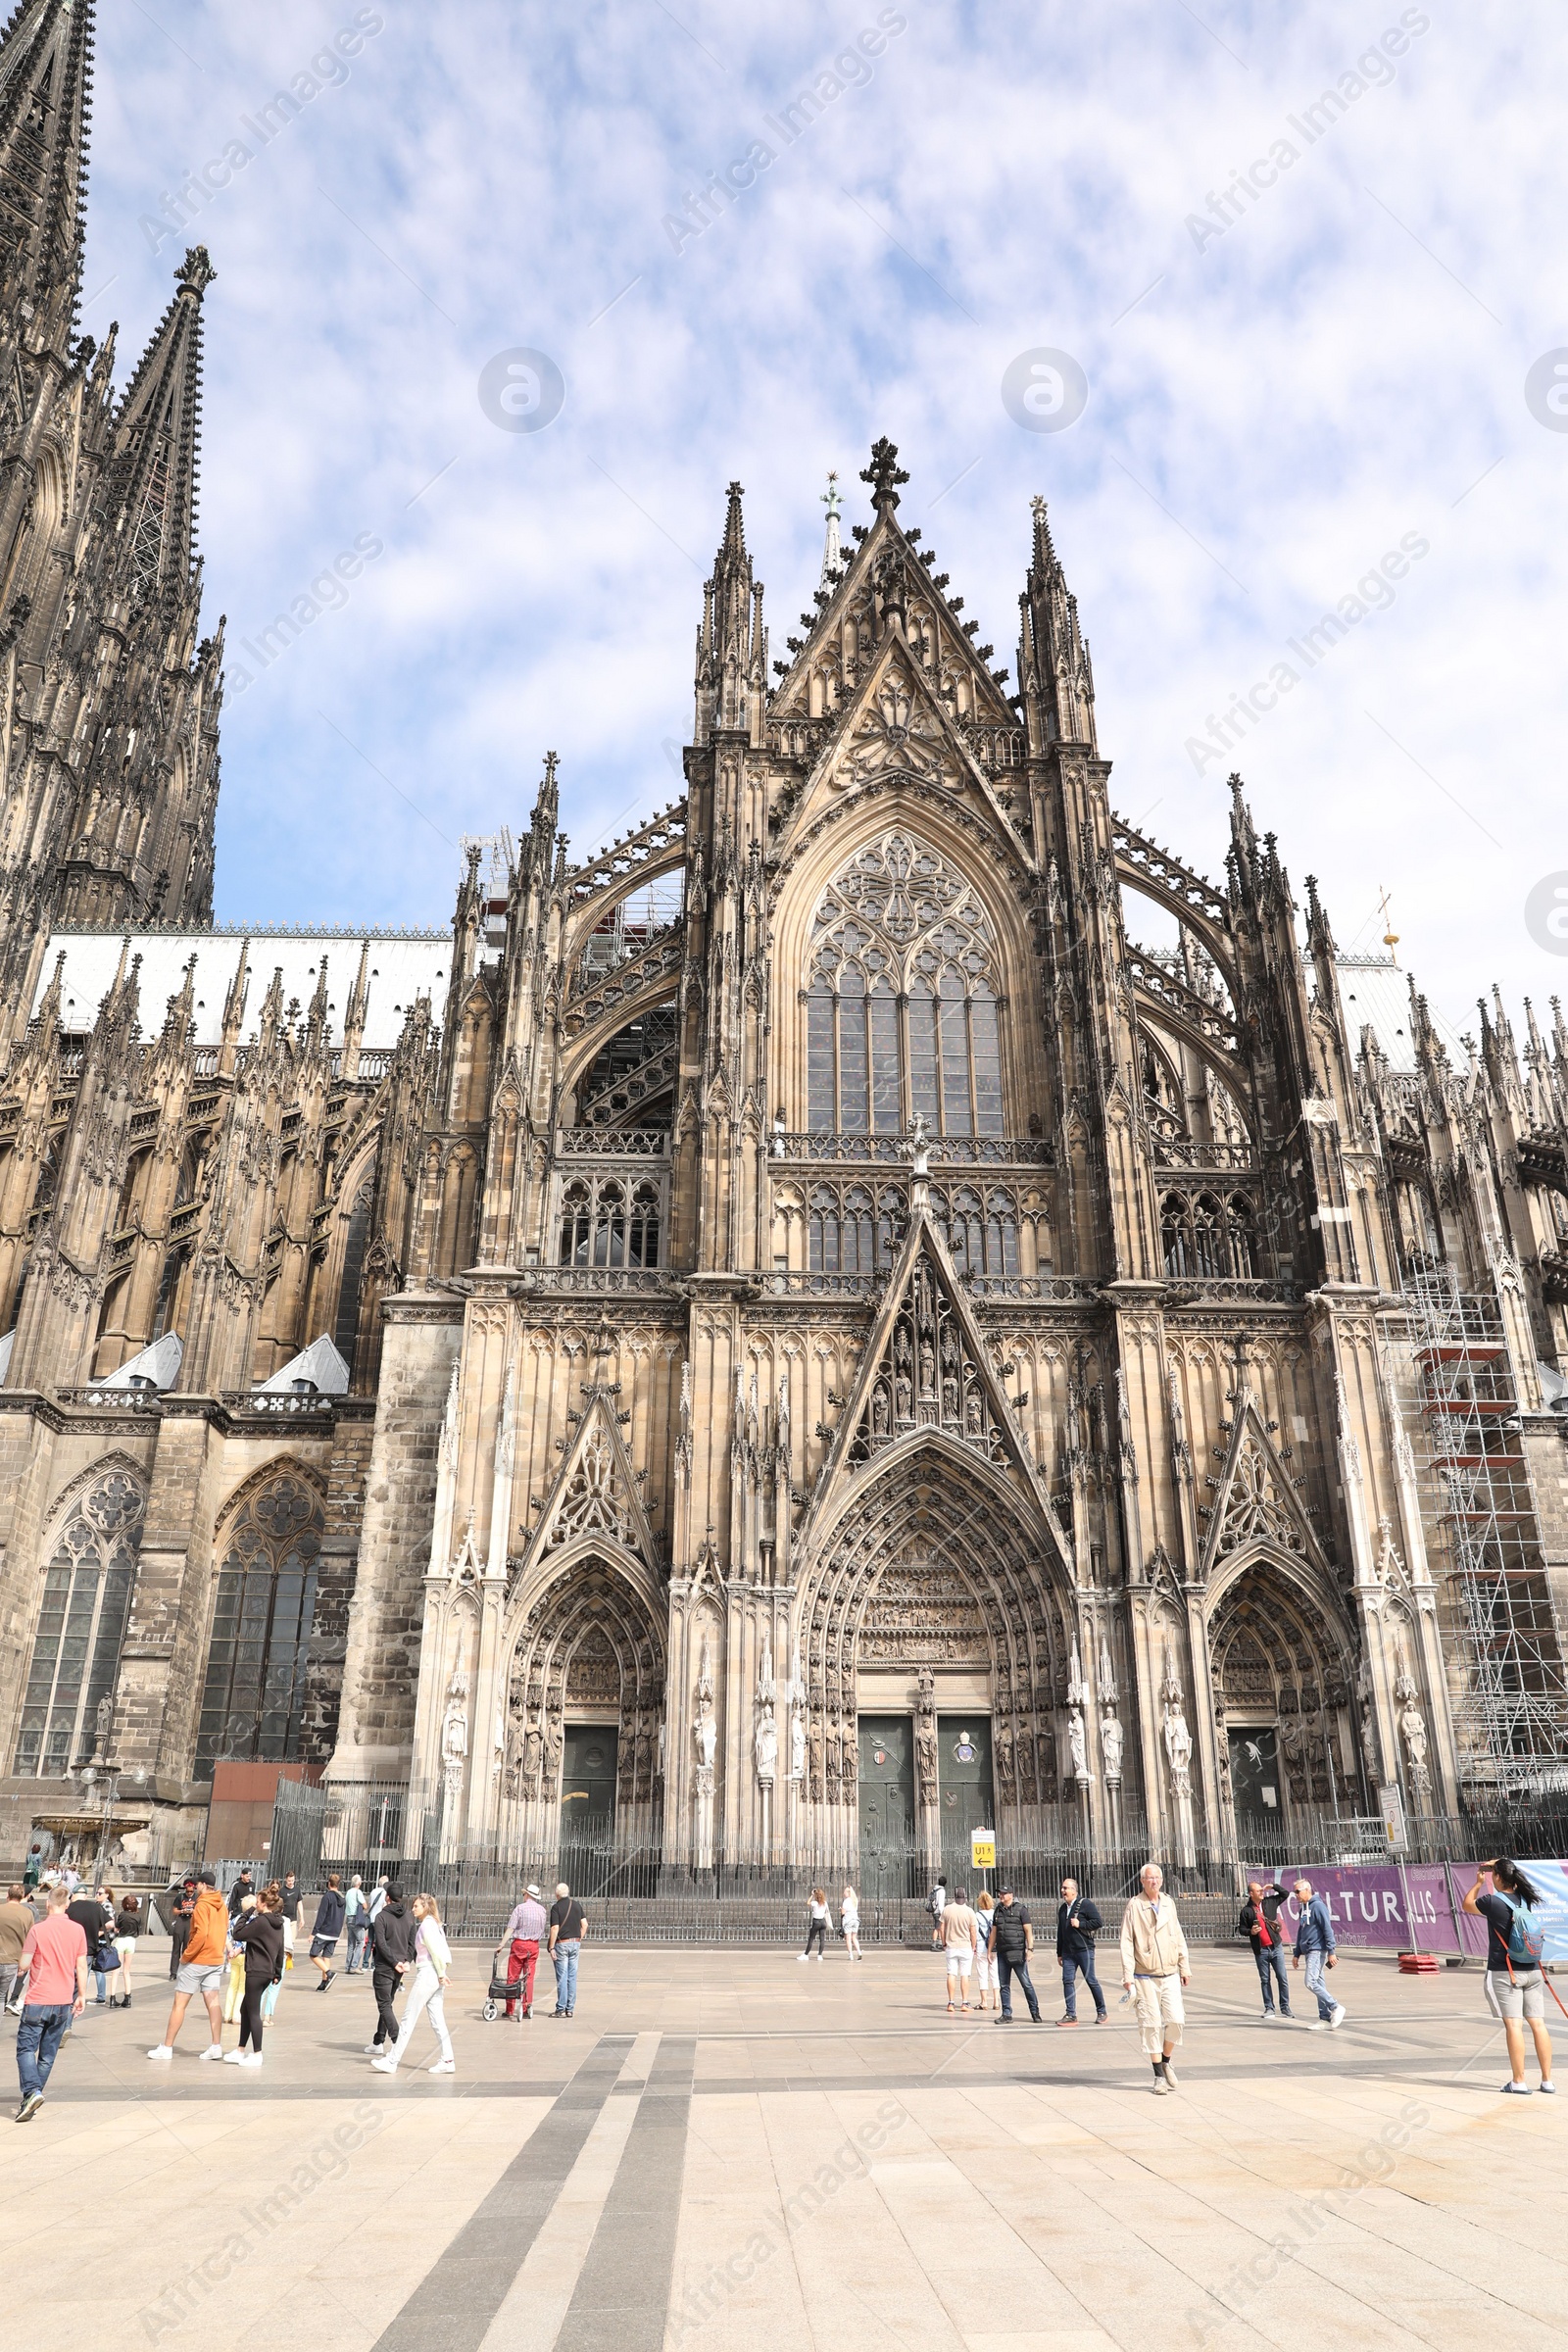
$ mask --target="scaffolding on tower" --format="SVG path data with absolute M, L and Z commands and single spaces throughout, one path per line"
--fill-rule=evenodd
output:
M 1501 1312 L 1494 1296 L 1461 1294 L 1451 1269 L 1409 1274 L 1402 1286 L 1408 1336 L 1430 1452 L 1450 1625 L 1458 1637 L 1465 1677 L 1453 1708 L 1460 1776 L 1473 1802 L 1487 1793 L 1516 1798 L 1568 1788 L 1568 1673 L 1541 1544 L 1539 1515 L 1522 1439 L 1520 1413 Z

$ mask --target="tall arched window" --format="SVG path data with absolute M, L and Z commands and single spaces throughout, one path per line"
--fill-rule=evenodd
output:
M 60 1776 L 90 1759 L 96 1740 L 96 1711 L 100 1701 L 113 1693 L 136 1568 L 146 1500 L 138 1482 L 127 1471 L 112 1470 L 92 1485 L 68 1517 L 48 1566 L 23 1708 L 14 1769 L 18 1775 Z
M 933 1134 L 1001 1135 L 1004 1127 L 995 933 L 973 887 L 933 850 L 897 829 L 861 851 L 829 886 L 814 915 L 807 1001 L 808 1124 L 811 1130 L 855 1134 L 903 1132 L 918 1112 Z
M 216 1760 L 293 1761 L 301 1752 L 307 1664 L 324 1519 L 317 1493 L 296 1475 L 281 1472 L 242 1505 L 230 1526 L 220 1570 L 196 1749 L 196 1778 L 207 1779 Z
M 357 1342 L 365 1259 L 372 1202 L 372 1188 L 367 1184 L 356 1198 L 346 1224 L 343 1257 L 333 1343 L 353 1373 Z

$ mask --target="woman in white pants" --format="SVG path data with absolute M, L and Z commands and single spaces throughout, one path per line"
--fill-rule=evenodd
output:
M 849 1959 L 853 1962 L 863 1957 L 859 1945 L 859 1917 L 858 1895 L 852 1885 L 844 1886 L 841 1907 L 841 1926 Z
M 456 2074 L 452 2042 L 445 2020 L 443 1997 L 451 1960 L 449 1945 L 440 1922 L 437 1901 L 429 1893 L 420 1893 L 415 1899 L 411 1910 L 416 1923 L 416 1968 L 397 2040 L 389 2052 L 372 2061 L 372 2071 L 394 2074 L 410 2042 L 419 2015 L 426 2010 L 440 2045 L 440 2055 L 425 2071 L 438 2075 Z

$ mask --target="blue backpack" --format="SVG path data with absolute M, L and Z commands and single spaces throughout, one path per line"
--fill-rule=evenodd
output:
M 1509 1962 L 1530 1970 L 1540 1969 L 1544 1950 L 1544 1935 L 1531 1906 L 1521 1900 L 1504 1895 L 1503 1899 L 1511 1904 L 1511 1913 L 1506 1942 L 1506 1951 Z

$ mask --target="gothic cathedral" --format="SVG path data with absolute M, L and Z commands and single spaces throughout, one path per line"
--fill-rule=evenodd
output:
M 1568 1029 L 1517 1045 L 1500 1004 L 1450 1037 L 1387 956 L 1342 956 L 1310 878 L 1303 910 L 1234 777 L 1224 878 L 1212 882 L 1115 814 L 1078 610 L 1037 498 L 1019 610 L 1015 692 L 901 507 L 898 451 L 879 440 L 845 542 L 831 484 L 820 584 L 775 662 L 734 483 L 702 604 L 683 794 L 597 856 L 571 858 L 551 752 L 526 830 L 469 852 L 450 930 L 339 934 L 212 922 L 223 632 L 202 638 L 194 514 L 207 252 L 191 250 L 145 356 L 117 394 L 114 345 L 76 336 L 92 12 L 89 0 L 23 0 L 0 45 L 0 1858 L 75 1820 L 84 1767 L 114 1780 L 119 1830 L 172 1853 L 229 1765 L 302 1769 L 341 1791 L 397 1789 L 426 1850 L 547 1858 L 584 1829 L 673 1875 L 963 1857 L 978 1826 L 1017 1855 L 1149 1844 L 1179 1865 L 1269 1833 L 1321 1851 L 1326 1825 L 1518 1807 L 1568 1782 L 1568 1697 L 1558 1621 L 1568 1590 Z

